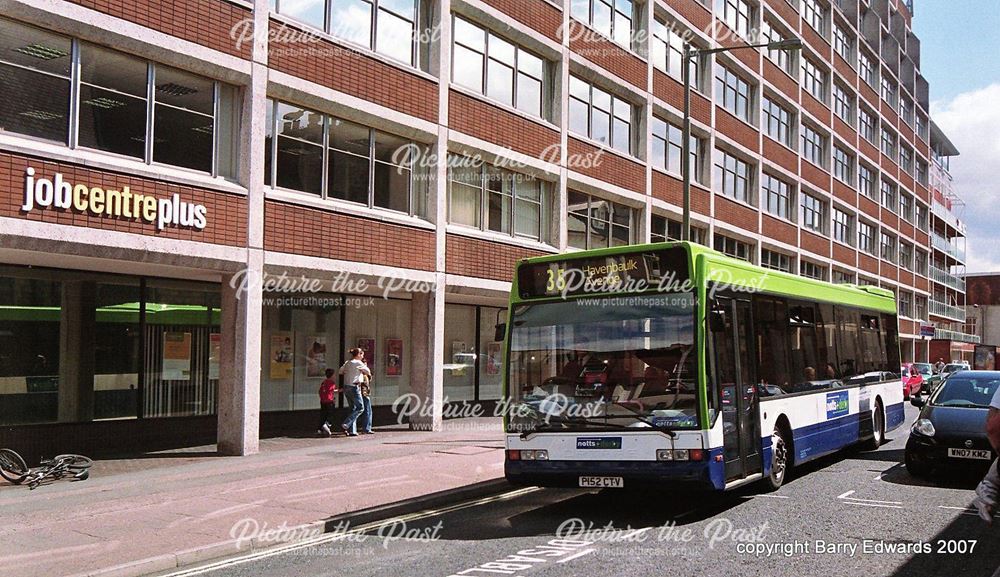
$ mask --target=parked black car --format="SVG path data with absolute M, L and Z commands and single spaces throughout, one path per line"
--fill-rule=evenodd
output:
M 911 404 L 922 408 L 910 431 L 910 435 L 905 448 L 905 464 L 909 473 L 915 476 L 927 476 L 933 469 L 946 467 L 987 468 L 996 456 L 985 433 L 985 423 L 990 403 L 1000 384 L 1000 371 L 963 371 L 950 376 L 931 394 L 928 400 L 919 395 L 911 398 Z

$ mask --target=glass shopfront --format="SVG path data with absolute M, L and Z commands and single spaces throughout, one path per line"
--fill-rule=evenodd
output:
M 221 296 L 216 284 L 26 267 L 0 266 L 0 387 L 0 425 L 215 414 L 219 366 Z
M 494 340 L 498 308 L 481 306 L 454 304 L 448 303 L 445 308 L 444 339 L 444 394 L 448 401 L 496 400 L 500 398 L 502 385 L 501 367 L 502 361 L 502 342 Z

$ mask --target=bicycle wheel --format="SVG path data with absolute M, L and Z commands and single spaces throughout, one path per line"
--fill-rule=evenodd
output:
M 65 463 L 66 469 L 75 473 L 89 469 L 93 462 L 90 458 L 82 455 L 70 454 L 62 454 L 53 458 L 53 463 Z
M 0 476 L 7 480 L 15 484 L 20 484 L 30 472 L 24 460 L 18 453 L 11 449 L 0 449 Z

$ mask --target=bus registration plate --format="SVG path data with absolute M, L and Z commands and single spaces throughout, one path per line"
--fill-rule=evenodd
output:
M 980 450 L 956 448 L 949 448 L 948 453 L 949 457 L 969 459 L 991 460 L 992 456 L 990 450 Z
M 579 479 L 579 486 L 586 488 L 624 488 L 623 477 L 580 476 Z

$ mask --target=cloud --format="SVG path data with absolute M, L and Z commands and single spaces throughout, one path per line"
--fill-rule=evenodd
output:
M 989 272 L 1000 271 L 1000 182 L 997 178 L 997 170 L 1000 166 L 1000 81 L 985 87 L 960 94 L 949 100 L 931 102 L 931 116 L 960 151 L 960 155 L 951 159 L 951 170 L 957 195 L 968 205 L 957 215 L 967 223 L 967 271 L 972 272 Z

